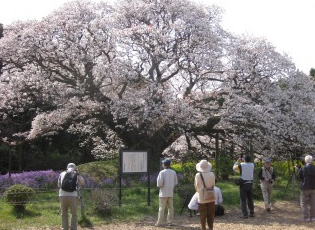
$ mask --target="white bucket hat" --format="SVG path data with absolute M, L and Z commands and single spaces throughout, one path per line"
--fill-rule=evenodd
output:
M 212 167 L 211 163 L 210 163 L 206 160 L 201 160 L 200 162 L 196 164 L 196 170 L 200 172 L 208 172 L 210 171 Z
M 76 169 L 76 165 L 73 163 L 69 163 L 67 166 L 67 170 L 75 170 Z

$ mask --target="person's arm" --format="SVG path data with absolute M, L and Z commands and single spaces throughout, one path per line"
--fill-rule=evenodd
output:
M 301 181 L 305 180 L 304 179 L 303 171 L 301 167 L 298 172 L 298 179 Z
M 241 173 L 240 165 L 238 161 L 234 163 L 233 168 L 234 171 L 239 174 Z
M 58 179 L 58 183 L 57 184 L 58 188 L 61 188 L 61 174 L 60 174 Z
M 195 183 L 194 183 L 196 191 L 199 192 L 201 189 L 202 191 L 203 186 L 200 184 L 200 180 L 197 178 L 200 178 L 200 175 L 198 176 L 199 173 L 198 172 L 195 176 Z
M 157 187 L 161 188 L 162 187 L 164 186 L 164 182 L 162 173 L 160 172 L 157 179 Z

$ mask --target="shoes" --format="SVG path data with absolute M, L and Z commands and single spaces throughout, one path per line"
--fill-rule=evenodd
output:
M 270 208 L 266 208 L 266 211 L 269 212 L 272 210 Z
M 311 218 L 311 221 L 314 222 L 315 222 L 315 217 Z
M 249 216 L 240 216 L 240 218 L 245 219 L 249 218 L 247 217 Z
M 304 222 L 310 222 L 312 220 L 309 218 L 304 218 Z
M 248 217 L 255 217 L 253 213 L 248 215 L 250 216 Z
M 155 226 L 157 227 L 161 227 L 165 225 L 157 223 L 156 223 Z

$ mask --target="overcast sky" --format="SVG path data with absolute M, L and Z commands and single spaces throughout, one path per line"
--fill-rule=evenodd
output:
M 237 34 L 247 34 L 260 37 L 265 37 L 281 52 L 285 52 L 290 55 L 298 68 L 308 75 L 310 68 L 315 68 L 315 0 L 194 0 L 194 1 L 208 4 L 214 3 L 222 7 L 225 11 L 222 20 L 222 25 L 225 29 Z M 7 25 L 16 20 L 39 19 L 45 16 L 68 0 L 7 0 L 0 3 L 0 23 Z

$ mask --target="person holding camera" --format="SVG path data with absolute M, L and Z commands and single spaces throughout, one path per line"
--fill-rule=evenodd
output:
M 242 214 L 241 218 L 246 219 L 249 217 L 254 217 L 254 210 L 253 193 L 253 189 L 254 169 L 254 165 L 251 161 L 251 157 L 248 155 L 244 157 L 246 158 L 240 158 L 234 163 L 233 168 L 234 171 L 240 174 L 241 181 L 240 188 L 240 195 Z M 249 216 L 248 214 L 247 205 L 249 209 Z
M 272 190 L 276 176 L 274 169 L 271 166 L 271 160 L 270 158 L 266 158 L 264 161 L 264 166 L 260 168 L 258 174 L 258 178 L 260 179 L 261 187 L 262 192 L 266 211 L 269 212 L 271 211 L 271 204 Z

